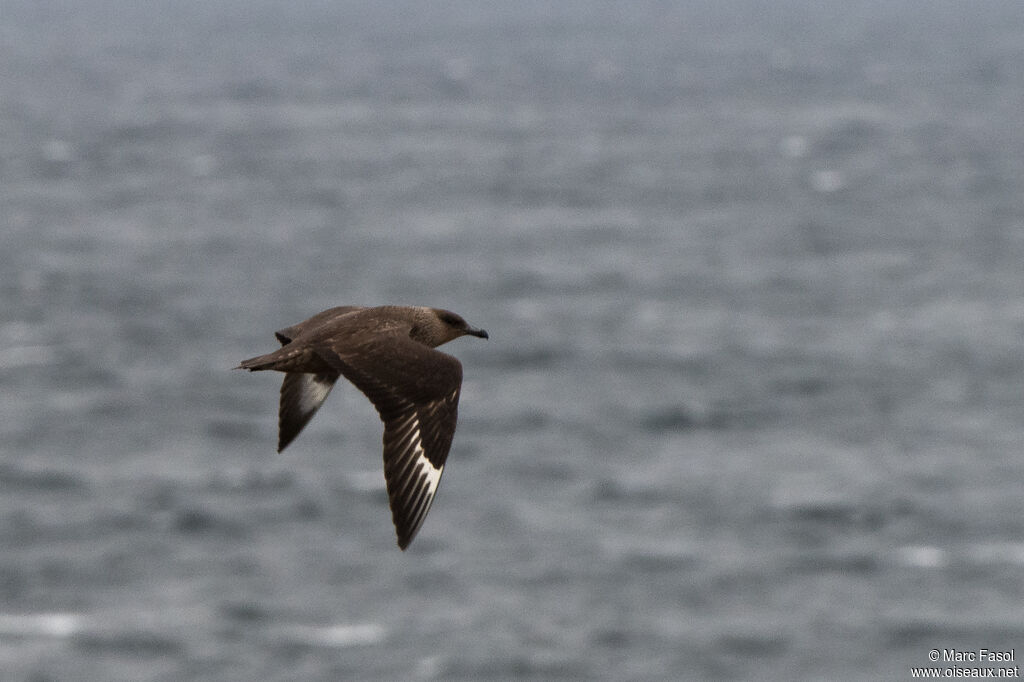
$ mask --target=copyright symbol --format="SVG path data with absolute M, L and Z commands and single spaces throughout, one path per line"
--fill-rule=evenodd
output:
M 939 650 L 933 649 L 928 652 L 928 657 L 930 661 L 934 662 L 939 660 L 940 654 Z

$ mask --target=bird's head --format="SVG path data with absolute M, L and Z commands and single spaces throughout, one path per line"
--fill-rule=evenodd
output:
M 414 328 L 412 334 L 413 338 L 431 347 L 436 347 L 461 336 L 469 335 L 485 339 L 489 338 L 487 331 L 469 325 L 461 316 L 448 310 L 433 308 L 427 308 L 422 320 Z

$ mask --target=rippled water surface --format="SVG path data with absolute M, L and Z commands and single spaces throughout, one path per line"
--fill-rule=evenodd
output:
M 1024 10 L 1017 2 L 773 3 L 415 3 L 125 2 L 0 2 L 0 671 L 9 680 L 653 679 L 906 679 L 932 648 L 1023 650 L 1024 306 Z M 438 499 L 408 552 L 396 549 L 380 467 L 380 425 L 370 404 L 351 385 L 338 386 L 318 416 L 285 454 L 275 454 L 278 377 L 229 371 L 240 360 L 274 348 L 273 332 L 332 305 L 393 303 L 443 305 L 490 331 L 491 340 L 460 339 L 446 348 L 464 362 L 459 429 Z

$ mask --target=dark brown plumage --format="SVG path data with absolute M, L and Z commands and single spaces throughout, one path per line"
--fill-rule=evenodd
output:
M 461 317 L 447 310 L 423 307 L 395 306 L 372 307 L 344 306 L 326 310 L 296 325 L 274 332 L 283 347 L 271 353 L 242 361 L 236 369 L 284 371 L 280 397 L 278 452 L 284 449 L 299 434 L 325 400 L 339 376 L 345 376 L 370 399 L 384 423 L 383 452 L 386 485 L 399 547 L 404 550 L 416 535 L 432 503 L 454 435 L 463 369 L 456 358 L 433 349 L 464 334 L 488 339 L 486 331 L 469 326 Z

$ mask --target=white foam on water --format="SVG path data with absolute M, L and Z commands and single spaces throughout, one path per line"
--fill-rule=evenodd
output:
M 10 346 L 0 356 L 0 368 L 8 369 L 18 367 L 37 366 L 51 364 L 55 359 L 56 355 L 52 347 L 42 345 Z
M 348 482 L 351 489 L 362 492 L 384 490 L 385 480 L 381 470 L 375 469 L 374 470 L 354 471 L 345 472 L 345 477 Z
M 361 624 L 338 624 L 322 626 L 299 624 L 292 624 L 284 626 L 275 630 L 278 637 L 284 640 L 309 646 L 336 648 L 342 648 L 351 646 L 370 645 L 383 642 L 386 636 L 386 631 L 383 626 L 373 623 Z
M 981 543 L 973 545 L 968 549 L 968 556 L 971 561 L 982 564 L 1007 564 L 1020 565 L 1024 564 L 1024 543 L 1006 542 L 995 542 L 991 543 Z
M 1024 543 L 1006 542 L 992 542 L 988 543 L 977 543 L 950 550 L 932 546 L 904 546 L 896 550 L 896 561 L 904 565 L 925 568 L 943 568 L 954 562 L 966 564 L 987 565 L 997 564 L 1016 565 L 1024 565 Z
M 39 637 L 66 638 L 74 635 L 82 631 L 84 627 L 84 619 L 81 615 L 66 613 L 40 613 L 38 614 L 0 614 L 0 637 Z
M 810 180 L 812 188 L 817 192 L 826 194 L 835 192 L 846 187 L 846 177 L 841 171 L 835 170 L 818 170 L 811 175 Z
M 900 563 L 909 566 L 924 568 L 940 568 L 945 566 L 950 562 L 947 550 L 932 546 L 904 546 L 896 549 L 897 561 Z

